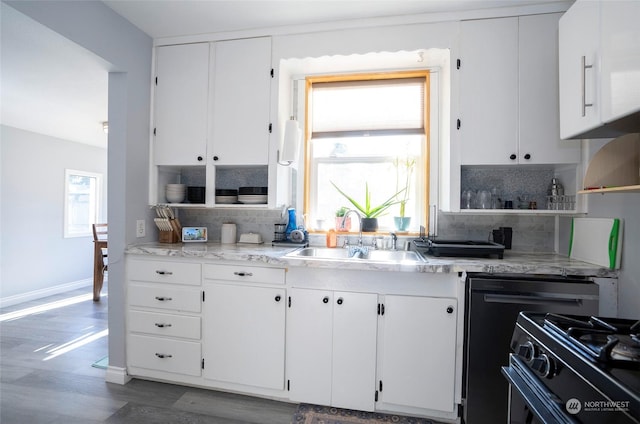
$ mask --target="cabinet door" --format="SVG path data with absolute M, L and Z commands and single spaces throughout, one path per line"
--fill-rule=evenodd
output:
M 461 22 L 460 111 L 461 165 L 478 164 L 507 164 L 516 163 L 517 156 L 510 160 L 511 155 L 517 155 L 518 116 L 518 18 L 502 18 Z
M 456 299 L 401 296 L 384 296 L 385 312 L 381 319 L 381 346 L 379 370 L 382 390 L 380 400 L 384 403 L 452 412 L 455 406 L 454 397 L 455 379 L 460 377 L 455 368 L 457 306 Z
M 302 289 L 294 289 L 290 291 L 291 302 L 288 319 L 287 372 L 290 383 L 290 399 L 294 401 L 325 405 L 331 405 L 332 353 L 333 309 L 333 293 L 329 291 Z
M 272 288 L 216 284 L 205 284 L 204 320 L 204 353 L 205 363 L 204 374 L 206 378 L 258 387 L 282 390 L 284 386 L 285 332 L 285 290 L 280 288 Z
M 206 157 L 207 131 L 207 119 L 209 68 L 209 43 L 198 43 L 182 45 L 156 47 L 156 67 L 155 114 L 154 119 L 155 133 L 153 149 L 154 153 L 154 164 L 159 165 L 203 165 Z
M 215 165 L 268 165 L 269 121 L 271 70 L 271 38 L 254 38 L 219 42 L 215 43 L 215 63 L 213 77 L 214 84 L 213 95 L 212 154 Z
M 640 1 L 614 1 L 608 0 L 601 2 L 601 30 L 602 72 L 601 83 L 602 105 L 602 122 L 609 122 L 640 110 Z
M 560 140 L 558 85 L 558 22 L 561 14 L 545 14 L 519 17 L 519 111 L 520 115 L 518 159 L 520 163 L 545 164 L 580 163 L 580 142 L 576 140 L 564 141 Z
M 333 330 L 332 402 L 331 406 L 368 411 L 374 411 L 374 406 L 377 330 L 377 306 L 378 298 L 377 294 L 340 292 L 335 292 L 334 297 L 333 313 L 334 319 Z
M 560 135 L 563 139 L 575 136 L 600 125 L 600 110 L 598 86 L 599 62 L 599 30 L 600 1 L 578 1 L 561 17 L 559 25 L 559 68 L 560 120 Z M 589 103 L 593 106 L 584 106 Z

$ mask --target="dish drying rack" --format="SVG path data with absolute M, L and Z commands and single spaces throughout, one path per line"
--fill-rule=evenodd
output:
M 182 241 L 182 227 L 178 219 L 171 208 L 167 206 L 156 206 L 155 208 L 157 216 L 154 221 L 159 230 L 159 243 L 177 243 Z

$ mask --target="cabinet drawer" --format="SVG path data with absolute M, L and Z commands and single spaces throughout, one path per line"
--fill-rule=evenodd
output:
M 129 263 L 128 275 L 130 280 L 144 281 L 166 283 L 190 285 L 201 285 L 201 265 L 196 263 L 190 263 L 167 261 L 154 261 L 132 260 Z
M 136 335 L 129 336 L 129 348 L 128 353 L 130 366 L 195 376 L 200 376 L 201 372 L 201 344 L 196 342 L 183 341 Z
M 278 284 L 285 284 L 285 269 L 279 268 L 256 267 L 241 265 L 232 265 L 204 264 L 203 274 L 205 279 L 210 279 L 232 281 L 257 283 Z
M 199 317 L 137 311 L 131 311 L 129 315 L 129 330 L 133 332 L 148 333 L 148 334 L 175 337 L 187 338 L 199 340 L 201 337 L 201 321 Z
M 167 310 L 193 312 L 201 312 L 201 291 L 196 289 L 175 287 L 160 285 L 148 285 L 131 283 L 129 286 L 128 296 L 130 305 L 135 306 L 158 308 Z

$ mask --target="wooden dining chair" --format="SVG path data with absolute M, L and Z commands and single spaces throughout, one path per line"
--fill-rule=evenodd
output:
M 107 247 L 108 231 L 108 224 L 104 223 L 94 224 L 92 226 L 94 241 L 94 267 L 93 290 L 93 301 L 100 301 L 100 295 L 104 280 L 104 274 L 108 269 L 108 251 Z

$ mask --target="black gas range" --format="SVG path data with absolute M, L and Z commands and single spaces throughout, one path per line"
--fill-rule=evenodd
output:
M 503 374 L 509 382 L 509 414 L 511 423 L 609 423 L 640 423 L 640 321 L 611 318 L 605 318 L 525 312 L 521 312 L 518 316 L 511 343 L 511 353 L 508 366 L 502 368 Z

